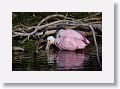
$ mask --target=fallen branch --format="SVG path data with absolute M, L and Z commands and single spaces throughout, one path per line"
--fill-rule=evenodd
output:
M 39 29 L 39 31 L 41 31 L 46 28 L 49 29 L 47 28 L 51 29 L 50 28 L 52 29 L 56 27 L 56 28 L 61 25 L 62 26 L 74 26 L 74 28 L 77 28 L 78 27 L 83 29 L 87 31 L 87 30 L 91 31 L 90 30 L 87 26 L 90 24 L 85 24 L 77 22 L 77 21 L 63 20 L 58 20 L 60 21 L 56 21 L 43 25 L 34 27 L 35 30 L 29 33 L 21 32 L 14 32 L 13 30 L 13 35 L 14 33 L 13 37 L 18 36 L 29 36 L 30 37 L 32 35 L 36 35 Z M 99 25 L 92 25 L 95 29 L 99 29 Z M 30 28 L 30 27 L 29 26 L 29 28 Z M 31 28 L 32 28 L 32 27 L 31 26 Z M 21 30 L 21 29 L 20 28 L 20 30 Z
M 66 16 L 59 14 L 54 14 L 56 15 L 52 15 L 48 16 L 42 20 L 40 21 L 42 22 L 38 22 L 40 23 L 36 26 L 40 26 L 42 24 L 46 21 L 52 18 L 59 17 L 60 18 L 69 19 L 73 19 Z

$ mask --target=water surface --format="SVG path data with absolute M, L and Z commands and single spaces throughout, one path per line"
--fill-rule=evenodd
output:
M 38 53 L 34 53 L 36 52 L 33 50 L 35 46 L 31 43 L 31 45 L 33 48 L 31 47 L 30 48 L 26 42 L 24 46 L 27 49 L 29 49 L 27 52 L 19 52 L 17 51 L 13 52 L 12 65 L 12 70 L 15 71 L 100 71 L 103 69 L 99 66 L 102 65 L 102 41 L 100 37 L 97 37 L 97 41 L 99 49 L 100 65 L 99 63 L 96 56 L 96 52 L 94 42 L 92 37 L 89 39 L 91 43 L 85 49 L 76 51 L 72 51 L 60 50 L 53 47 L 51 47 L 49 51 L 45 51 L 45 49 L 40 49 Z M 31 48 L 31 51 L 30 49 Z

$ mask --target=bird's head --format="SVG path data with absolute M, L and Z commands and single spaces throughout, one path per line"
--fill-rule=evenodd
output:
M 48 35 L 47 40 L 46 50 L 49 50 L 51 44 L 54 44 L 55 38 L 53 36 L 49 36 Z

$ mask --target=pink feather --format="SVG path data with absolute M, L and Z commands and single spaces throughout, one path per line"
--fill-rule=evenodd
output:
M 90 43 L 89 40 L 88 40 L 81 34 L 73 30 L 68 29 L 66 30 L 60 30 L 57 35 L 57 38 L 55 40 L 55 44 L 59 49 L 64 50 L 71 50 L 72 51 L 77 49 L 81 49 L 85 48 L 86 45 Z

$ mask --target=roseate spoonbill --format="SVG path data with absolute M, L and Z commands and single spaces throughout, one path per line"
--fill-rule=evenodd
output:
M 84 49 L 86 45 L 90 43 L 85 37 L 83 37 L 85 36 L 80 33 L 74 30 L 68 29 L 64 30 L 62 29 L 58 31 L 55 39 L 53 36 L 49 36 L 47 39 L 46 51 L 47 49 L 48 51 L 51 44 L 52 44 L 56 45 L 59 49 L 64 50 L 68 50 L 73 51 L 77 49 Z

